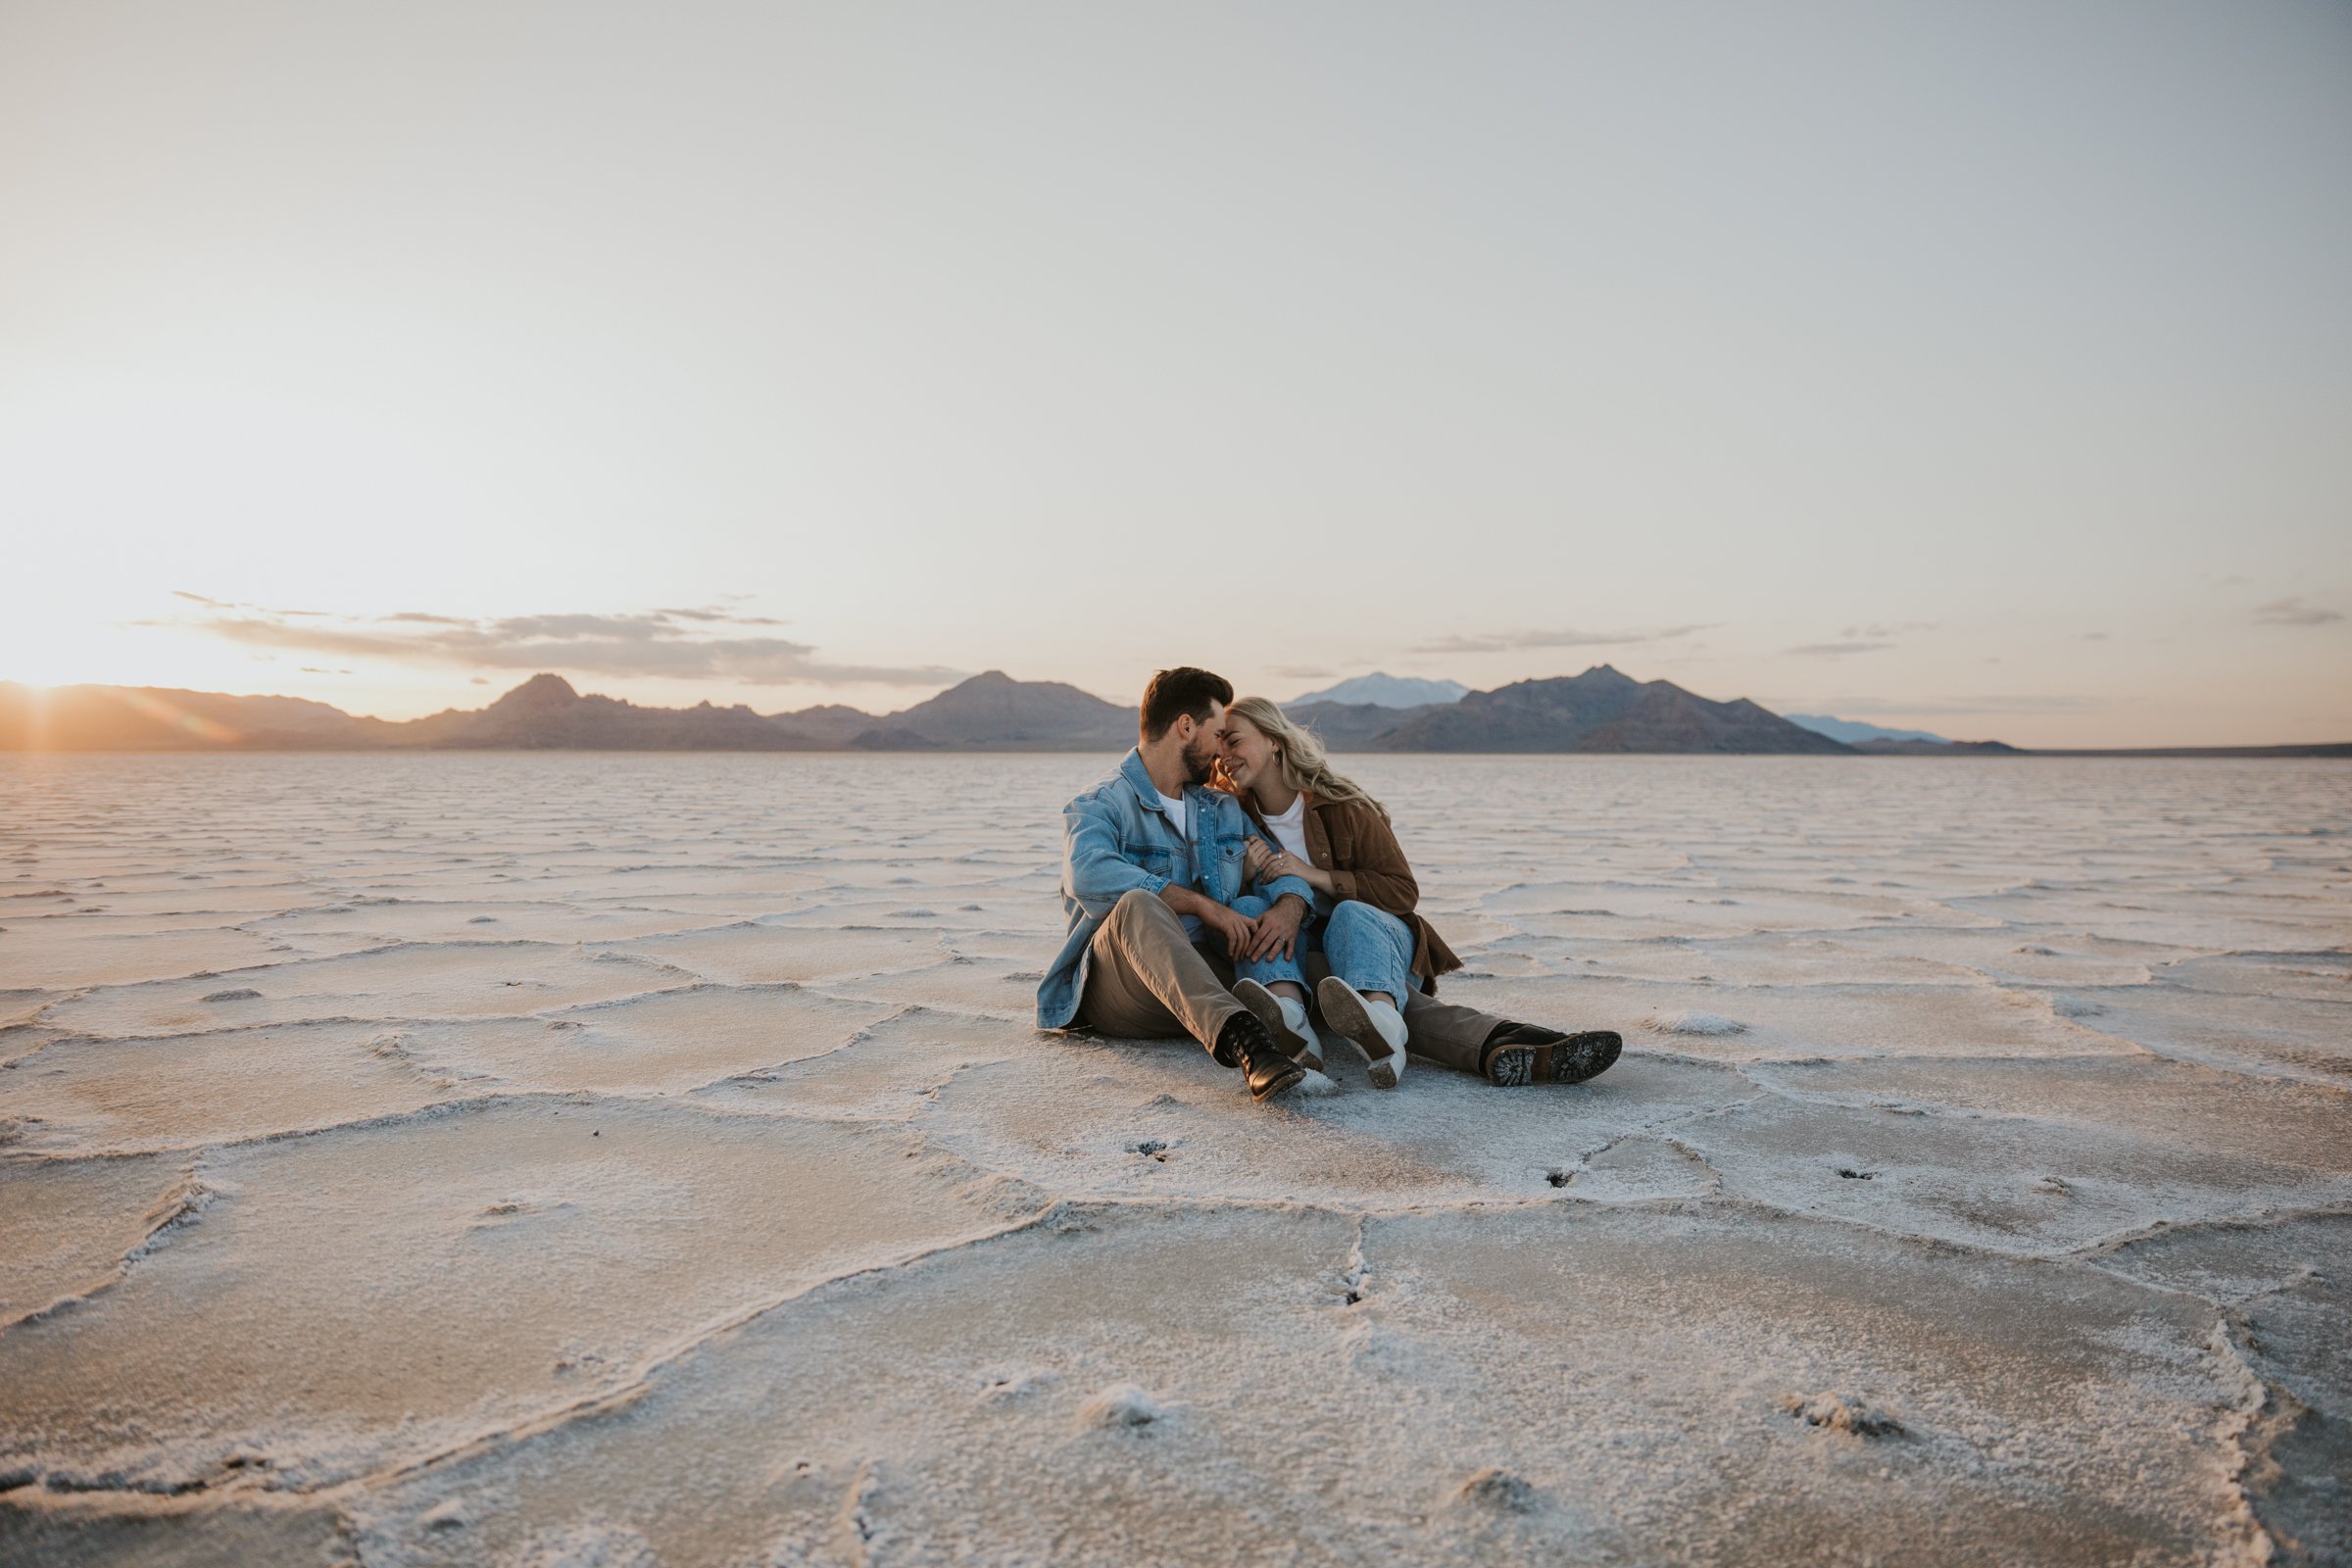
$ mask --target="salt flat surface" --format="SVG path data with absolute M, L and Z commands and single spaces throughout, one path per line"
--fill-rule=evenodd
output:
M 1261 1108 L 1194 1046 L 1041 1036 L 1028 1023 L 1035 980 L 1058 944 L 1058 808 L 1107 758 L 427 756 L 0 758 L 0 1563 L 316 1563 L 594 1568 L 767 1563 L 2352 1562 L 2352 766 L 2324 762 L 1389 758 L 1354 768 L 1392 807 L 1433 917 L 1467 960 L 1446 995 L 1559 1026 L 1623 1029 L 1626 1058 L 1591 1085 L 1500 1091 L 1424 1063 L 1386 1095 L 1342 1052 L 1336 1093 Z

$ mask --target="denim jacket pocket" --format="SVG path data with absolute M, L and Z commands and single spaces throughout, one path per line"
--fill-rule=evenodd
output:
M 1246 884 L 1246 841 L 1235 839 L 1218 845 L 1213 862 L 1217 877 L 1217 893 L 1221 902 L 1229 903 L 1241 894 Z

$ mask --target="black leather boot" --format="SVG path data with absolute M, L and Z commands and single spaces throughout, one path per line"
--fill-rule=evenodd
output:
M 1306 1070 L 1278 1048 L 1264 1026 L 1251 1014 L 1246 1011 L 1234 1015 L 1221 1030 L 1212 1054 L 1222 1064 L 1239 1067 L 1254 1100 L 1263 1101 L 1290 1090 L 1303 1080 Z
M 1576 1084 L 1596 1076 L 1620 1059 L 1622 1037 L 1614 1031 L 1592 1031 L 1568 1034 L 1527 1023 L 1507 1022 L 1491 1033 L 1482 1047 L 1483 1074 L 1494 1084 L 1509 1087 L 1535 1083 Z

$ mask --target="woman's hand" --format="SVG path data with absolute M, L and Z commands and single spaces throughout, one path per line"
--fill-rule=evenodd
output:
M 1250 882 L 1263 882 L 1271 879 L 1266 868 L 1277 853 L 1260 840 L 1252 838 L 1247 842 L 1245 857 L 1245 867 L 1246 879 Z
M 1329 893 L 1333 886 L 1330 875 L 1296 856 L 1278 849 L 1265 849 L 1253 840 L 1250 847 L 1254 851 L 1262 851 L 1262 858 L 1250 860 L 1250 878 L 1262 885 L 1283 877 L 1297 877 L 1319 892 Z

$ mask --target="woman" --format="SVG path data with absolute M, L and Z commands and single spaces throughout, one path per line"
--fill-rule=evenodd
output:
M 1291 874 L 1306 881 L 1317 892 L 1314 924 L 1299 937 L 1303 952 L 1319 948 L 1331 971 L 1314 992 L 1326 1023 L 1364 1051 L 1375 1087 L 1395 1088 L 1406 1062 L 1403 1004 L 1410 990 L 1434 991 L 1436 976 L 1460 967 L 1460 960 L 1415 909 L 1418 886 L 1382 807 L 1358 786 L 1333 770 L 1317 738 L 1287 719 L 1266 698 L 1245 697 L 1229 706 L 1216 785 L 1237 794 L 1277 847 L 1251 842 L 1246 871 L 1254 882 Z M 1293 1054 L 1320 1067 L 1300 967 L 1291 958 L 1236 963 L 1236 991 Z
M 1436 975 L 1459 968 L 1459 960 L 1416 910 L 1417 885 L 1381 806 L 1331 767 L 1318 741 L 1263 698 L 1245 698 L 1229 707 L 1216 785 L 1235 793 L 1279 850 L 1253 844 L 1246 852 L 1245 871 L 1260 882 L 1281 874 L 1300 875 L 1316 890 L 1316 919 L 1286 952 L 1236 964 L 1235 990 L 1284 1049 L 1312 1067 L 1322 1065 L 1305 1013 L 1302 956 L 1333 972 L 1314 989 L 1326 1022 L 1365 1051 L 1375 1085 L 1393 1088 L 1405 1063 L 1404 1004 L 1414 990 L 1434 994 Z M 1418 1049 L 1428 1057 L 1502 1086 L 1582 1083 L 1618 1061 L 1623 1039 L 1611 1029 L 1568 1033 L 1433 1000 L 1413 1006 Z M 1252 917 L 1266 911 L 1262 900 L 1237 900 L 1232 907 Z

